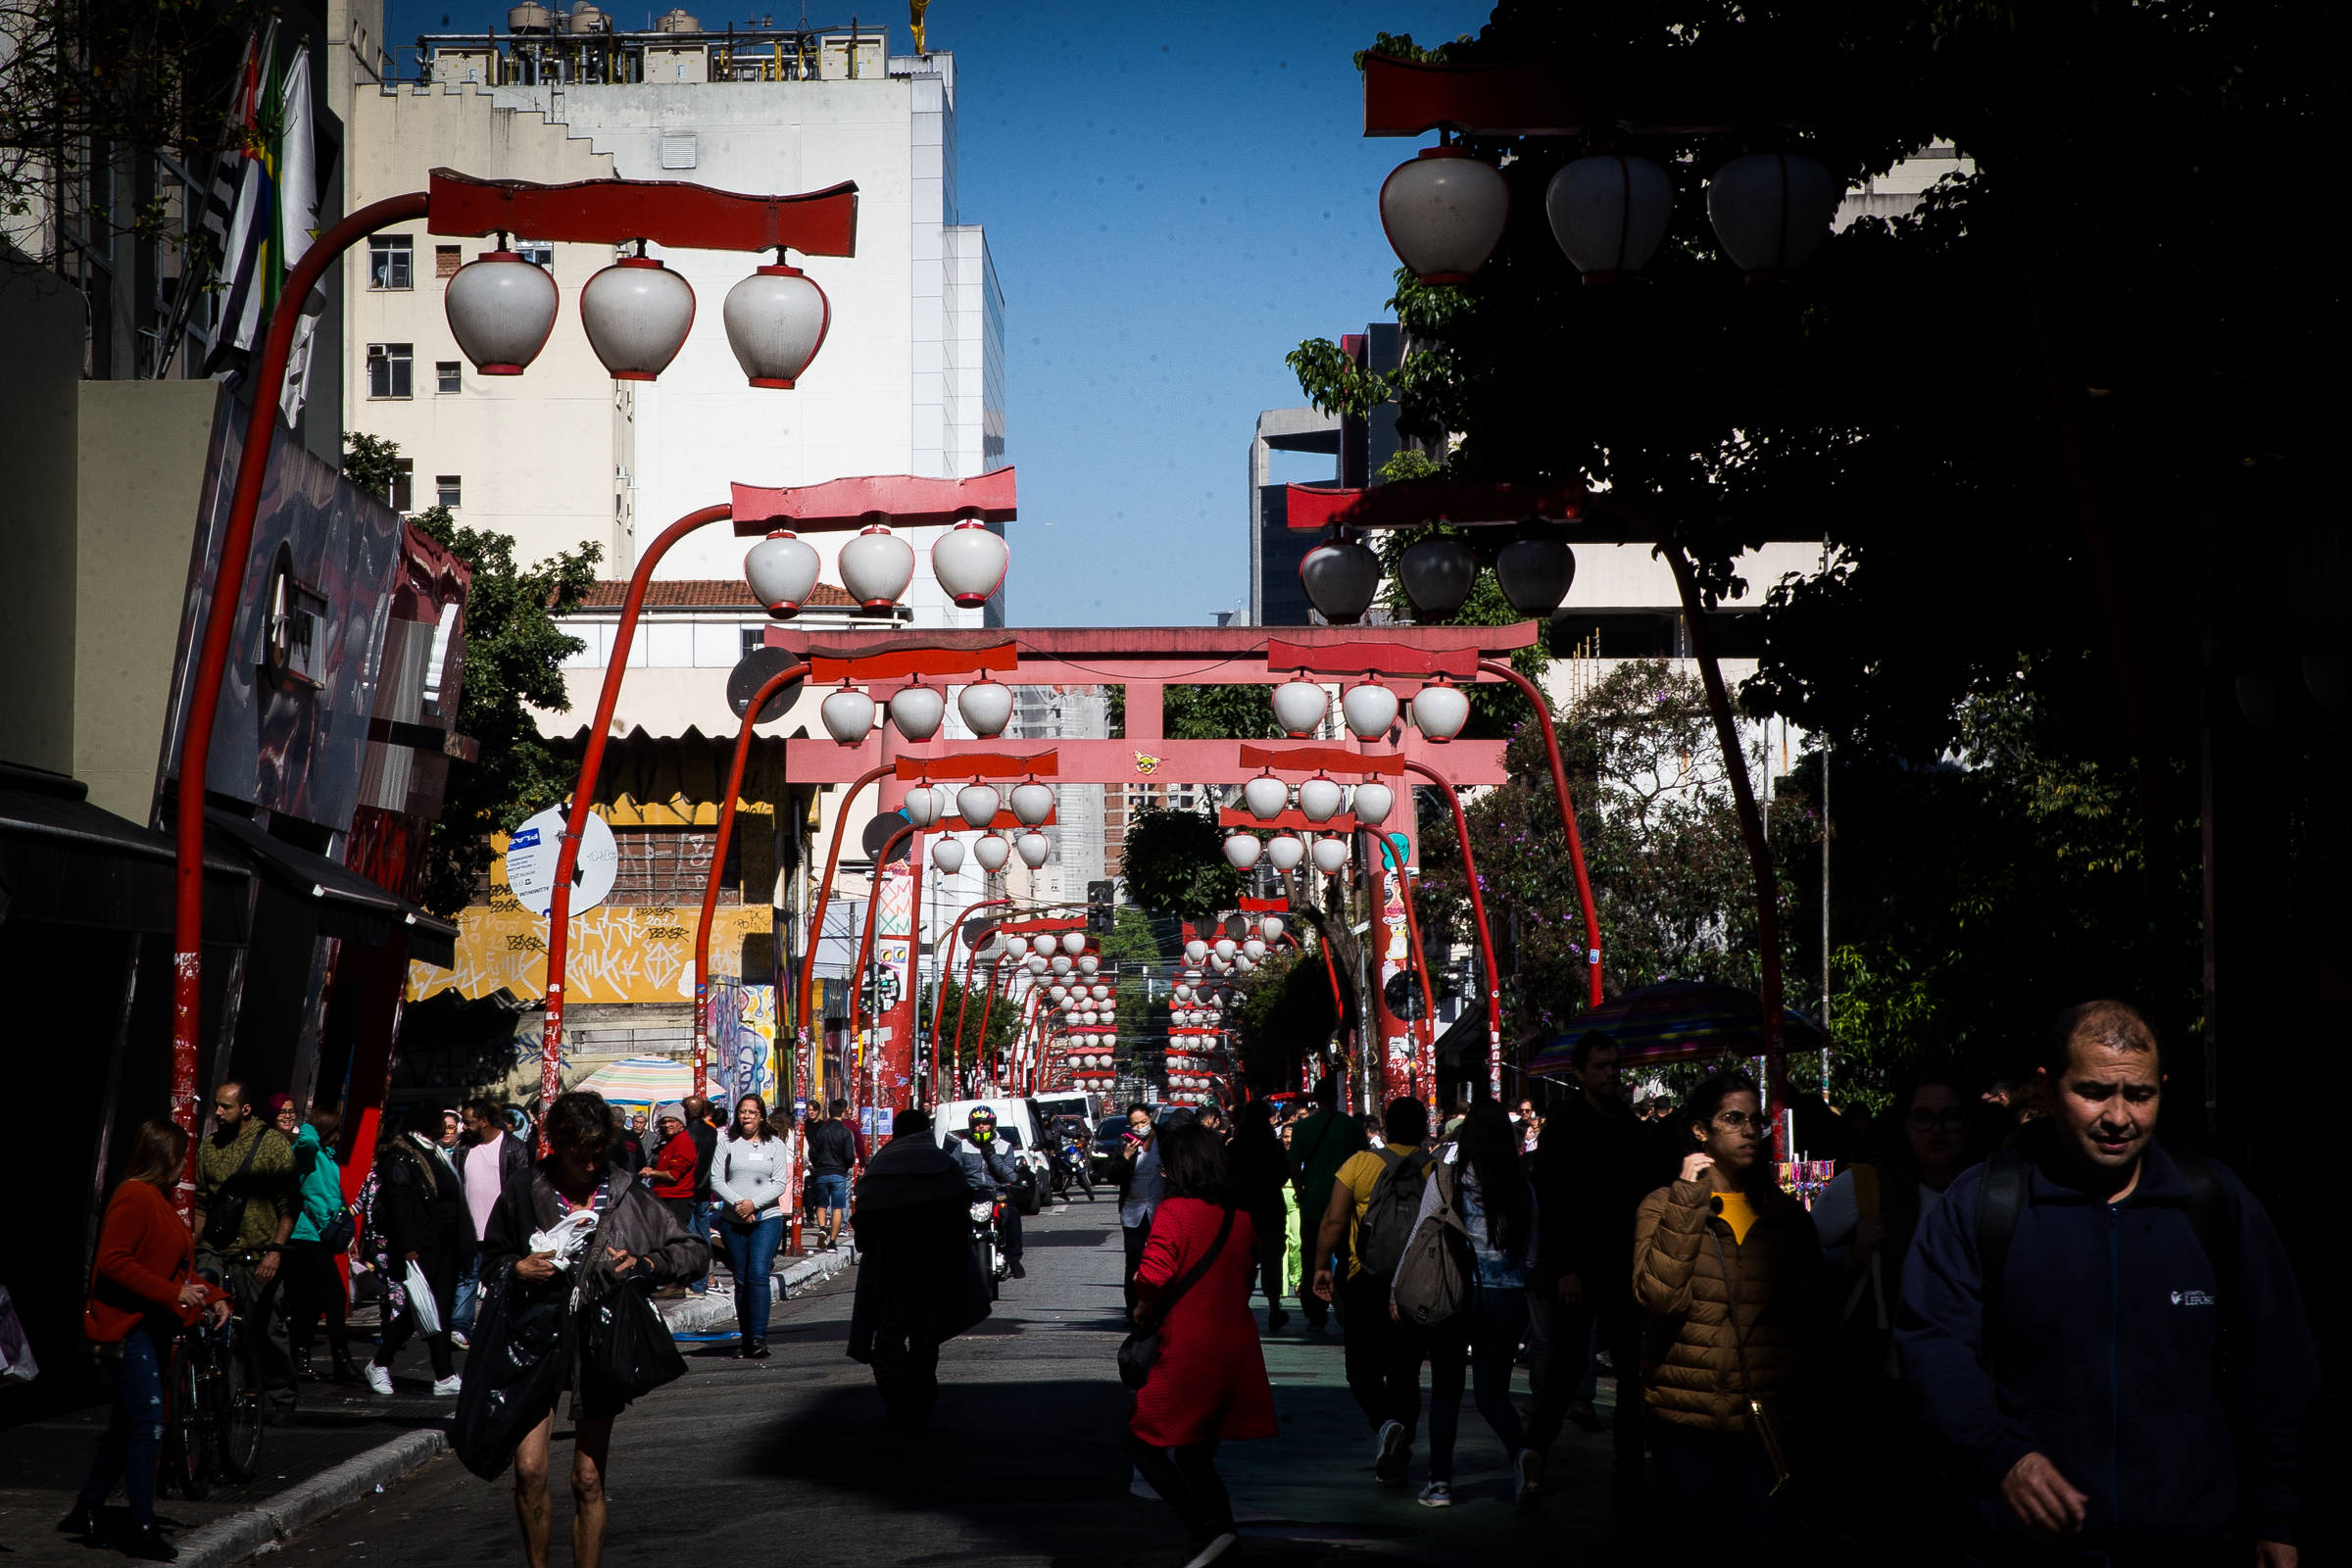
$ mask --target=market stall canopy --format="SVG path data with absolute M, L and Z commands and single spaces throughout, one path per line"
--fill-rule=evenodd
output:
M 1670 982 L 1626 992 L 1576 1018 L 1538 1054 L 1525 1070 L 1539 1075 L 1565 1076 L 1570 1072 L 1573 1046 L 1584 1034 L 1597 1030 L 1611 1037 L 1626 1067 L 1756 1056 L 1765 1054 L 1762 1001 L 1756 992 L 1713 982 Z M 1818 1050 L 1824 1035 L 1814 1021 L 1790 1009 L 1784 1009 L 1784 1034 L 1788 1051 Z
M 206 819 L 223 848 L 243 853 L 262 875 L 316 905 L 319 934 L 372 946 L 386 944 L 398 930 L 407 932 L 413 959 L 445 968 L 453 965 L 458 928 L 339 863 L 277 839 L 251 820 L 216 808 L 208 810 Z

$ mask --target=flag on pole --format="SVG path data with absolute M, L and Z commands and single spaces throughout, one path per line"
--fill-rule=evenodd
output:
M 208 204 L 206 226 L 217 240 L 220 278 L 224 280 L 215 339 L 204 368 L 210 376 L 229 367 L 233 353 L 249 352 L 259 341 L 268 282 L 269 245 L 272 199 L 269 152 L 262 125 L 277 24 L 273 19 L 267 33 L 248 45 L 229 118 L 239 145 L 222 156 Z M 234 193 L 224 205 L 223 186 Z
M 279 100 L 278 142 L 274 180 L 278 218 L 270 299 L 281 293 L 287 272 L 302 260 L 316 237 L 318 225 L 310 52 L 298 46 L 289 64 Z M 298 425 L 306 398 L 314 335 L 324 301 L 323 291 L 315 288 L 297 323 L 279 402 L 288 425 Z

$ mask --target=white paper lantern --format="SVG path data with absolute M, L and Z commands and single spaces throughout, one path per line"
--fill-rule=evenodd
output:
M 999 792 L 991 785 L 976 782 L 962 787 L 956 793 L 957 811 L 968 827 L 978 830 L 991 827 L 1001 807 Z
M 1080 972 L 1087 975 L 1092 975 L 1098 972 L 1101 961 L 1095 955 L 1083 955 L 1079 957 L 1077 966 Z
M 828 694 L 820 706 L 820 720 L 830 736 L 839 744 L 850 746 L 861 744 L 872 728 L 876 706 L 867 694 L 855 688 L 845 687 Z
M 1069 993 L 1068 988 L 1062 985 L 1055 984 L 1048 988 L 1049 999 L 1057 1004 L 1066 1001 Z
M 1229 961 L 1238 950 L 1238 944 L 1230 938 L 1221 938 L 1213 943 L 1213 951 L 1219 958 Z
M 1727 161 L 1707 183 L 1706 197 L 1709 220 L 1727 255 L 1752 278 L 1780 275 L 1805 266 L 1829 234 L 1830 225 L 1844 192 L 1839 182 L 1820 162 L 1805 156 L 1782 153 L 1753 153 Z
M 1299 678 L 1277 685 L 1272 692 L 1272 707 L 1277 721 L 1289 736 L 1298 738 L 1310 735 L 1320 726 L 1328 712 L 1329 697 L 1325 687 Z
M 1417 157 L 1395 169 L 1381 186 L 1378 201 L 1383 229 L 1399 260 L 1425 283 L 1449 284 L 1467 281 L 1491 255 L 1501 235 L 1510 210 L 1508 185 L 1499 172 L 1456 145 L 1421 149 Z
M 845 590 L 866 611 L 888 610 L 902 598 L 912 578 L 915 558 L 910 545 L 878 523 L 843 542 L 836 559 Z
M 1109 999 L 1112 994 L 1112 988 L 1104 983 L 1097 983 L 1091 987 L 1091 993 L 1098 1001 Z
M 1387 820 L 1395 806 L 1395 792 L 1390 786 L 1376 781 L 1357 784 L 1353 791 L 1354 813 L 1360 826 L 1375 827 Z
M 1333 538 L 1315 546 L 1301 559 L 1298 570 L 1302 586 L 1313 608 L 1332 625 L 1355 624 L 1370 607 L 1384 571 L 1376 554 L 1358 540 Z
M 1327 875 L 1336 874 L 1346 867 L 1350 858 L 1349 846 L 1346 838 L 1326 837 L 1315 841 L 1310 852 L 1316 870 Z
M 1262 774 L 1251 778 L 1243 786 L 1243 799 L 1246 807 L 1257 820 L 1270 822 L 1278 818 L 1288 804 L 1290 790 L 1281 780 L 1269 774 Z
M 1086 951 L 1086 938 L 1083 932 L 1073 930 L 1062 933 L 1060 937 L 1060 945 L 1063 952 L 1073 956 Z
M 1412 700 L 1411 709 L 1414 723 L 1432 743 L 1450 742 L 1466 724 L 1469 710 L 1466 696 L 1458 687 L 1440 682 L 1423 686 Z
M 789 619 L 799 613 L 818 579 L 820 564 L 819 553 L 789 530 L 778 530 L 753 545 L 745 557 L 746 579 L 754 596 L 773 618 Z
M 1025 957 L 1029 954 L 1031 947 L 1031 939 L 1025 935 L 1013 934 L 1004 939 L 1007 952 L 1015 958 Z
M 1013 705 L 1011 688 L 993 680 L 984 680 L 965 685 L 958 694 L 958 710 L 966 724 L 977 737 L 996 737 L 1003 732 L 1010 718 Z
M 695 298 L 690 283 L 656 259 L 640 256 L 623 258 L 591 276 L 580 292 L 580 315 L 593 351 L 614 379 L 652 381 L 675 358 L 691 329 L 695 315 Z
M 1263 847 L 1257 837 L 1246 832 L 1234 832 L 1223 841 L 1223 853 L 1230 864 L 1237 868 L 1246 870 L 1253 866 L 1260 857 Z
M 1326 822 L 1339 813 L 1345 804 L 1345 790 L 1335 781 L 1319 776 L 1301 783 L 1298 792 L 1299 810 L 1308 820 L 1317 823 Z
M 1285 833 L 1276 835 L 1267 842 L 1266 857 L 1278 871 L 1288 872 L 1296 869 L 1305 858 L 1306 851 L 1303 842 L 1294 834 Z
M 931 850 L 931 858 L 933 866 L 944 874 L 954 875 L 961 869 L 965 857 L 964 847 L 960 841 L 952 837 L 944 837 L 934 843 Z
M 1393 690 L 1375 681 L 1367 681 L 1347 689 L 1342 698 L 1343 714 L 1350 734 L 1361 740 L 1373 741 L 1385 738 L 1395 723 L 1399 706 L 1397 697 Z
M 1044 833 L 1033 831 L 1019 835 L 1015 847 L 1024 864 L 1032 869 L 1042 867 L 1051 856 L 1052 840 Z
M 1243 953 L 1253 961 L 1263 957 L 1266 951 L 1266 944 L 1260 938 L 1252 937 L 1244 942 L 1242 948 Z
M 901 689 L 888 700 L 890 717 L 903 736 L 911 741 L 927 741 L 936 734 L 944 718 L 946 695 L 938 688 L 917 683 Z
M 1423 622 L 1440 621 L 1457 611 L 1474 587 L 1479 569 L 1477 560 L 1463 542 L 1454 536 L 1430 534 L 1417 539 L 1402 552 L 1397 563 L 1397 576 L 1414 611 L 1416 620 Z
M 550 272 L 510 250 L 492 250 L 458 270 L 444 289 L 445 316 L 461 350 L 482 375 L 516 375 L 534 361 L 550 335 L 561 305 L 558 287 Z
M 722 318 L 729 343 L 751 386 L 791 390 L 817 354 L 829 328 L 829 301 L 820 287 L 798 268 L 780 264 L 760 267 L 731 288 L 722 305 Z
M 1522 615 L 1547 617 L 1562 604 L 1574 580 L 1576 563 L 1572 548 L 1551 529 L 1539 529 L 1514 540 L 1499 552 L 1495 567 L 1498 586 L 1514 610 Z
M 1583 157 L 1562 167 L 1550 181 L 1545 197 L 1546 214 L 1556 241 L 1587 283 L 1605 283 L 1641 271 L 1664 238 L 1672 211 L 1671 179 L 1660 166 L 1646 159 L 1605 153 Z
M 1036 827 L 1045 823 L 1053 812 L 1055 803 L 1054 791 L 1050 787 L 1031 780 L 1012 787 L 1009 798 L 1010 808 L 1017 820 L 1025 826 Z
M 993 874 L 1004 869 L 1011 848 L 1002 836 L 988 833 L 974 842 L 972 849 L 973 857 L 983 870 Z
M 1008 546 L 1002 536 L 977 519 L 967 519 L 942 534 L 931 549 L 935 577 L 960 608 L 984 607 L 1004 581 L 1009 558 Z
M 1210 950 L 1206 942 L 1196 938 L 1187 942 L 1184 951 L 1188 958 L 1197 965 L 1207 957 Z
M 1054 956 L 1048 962 L 1054 974 L 1068 975 L 1074 966 L 1071 958 L 1061 956 Z
M 1285 923 L 1280 916 L 1267 915 L 1261 920 L 1259 929 L 1263 940 L 1269 944 L 1276 942 L 1283 936 L 1286 928 Z
M 1235 965 L 1238 971 L 1243 974 L 1250 973 L 1255 966 L 1255 960 L 1245 955 L 1235 958 Z

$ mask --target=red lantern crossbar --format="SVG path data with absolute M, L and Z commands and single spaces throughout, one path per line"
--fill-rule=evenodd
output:
M 612 243 L 633 238 L 683 248 L 756 252 L 785 247 L 812 255 L 854 257 L 858 187 L 847 181 L 820 191 L 792 195 L 747 195 L 683 182 L 608 178 L 550 185 L 518 180 L 483 179 L 444 168 L 429 172 L 427 228 L 432 234 L 477 236 L 506 232 L 550 241 Z
M 1219 828 L 1232 830 L 1351 833 L 1358 826 L 1352 812 L 1342 812 L 1323 822 L 1311 821 L 1296 808 L 1287 808 L 1270 821 L 1258 818 L 1245 808 L 1221 808 L 1219 813 Z M 1272 907 L 1287 908 L 1287 901 L 1273 901 Z M 1246 900 L 1242 908 L 1247 909 L 1251 906 Z
M 1008 466 L 962 480 L 909 475 L 873 475 L 840 478 L 801 487 L 732 486 L 738 535 L 749 537 L 783 525 L 799 532 L 851 530 L 866 527 L 881 513 L 893 526 L 945 526 L 967 518 L 1001 523 L 1016 519 L 1014 467 Z
M 1570 521 L 1584 516 L 1588 494 L 1580 481 L 1525 483 L 1421 479 L 1400 481 L 1365 489 L 1335 489 L 1301 485 L 1286 485 L 1288 527 L 1293 531 L 1312 532 L 1335 526 L 1363 529 L 1415 528 L 1443 522 L 1458 526 L 1514 525 L 1532 516 Z
M 1051 750 L 1028 757 L 982 753 L 930 757 L 900 757 L 895 759 L 896 777 L 902 781 L 931 781 L 935 775 L 947 778 L 983 778 L 1058 777 L 1058 753 Z
M 1302 773 L 1366 773 L 1402 778 L 1403 762 L 1400 755 L 1368 755 L 1334 746 L 1276 747 L 1243 744 L 1238 750 L 1243 768 Z
M 943 647 L 934 642 L 846 656 L 825 655 L 811 650 L 807 657 L 816 682 L 825 683 L 840 681 L 882 681 L 920 675 L 968 677 L 1018 666 L 1016 645 L 1007 640 L 995 647 L 966 649 Z
M 1403 643 L 1373 641 L 1333 644 L 1307 644 L 1272 637 L 1267 646 L 1266 661 L 1269 671 L 1297 671 L 1337 675 L 1444 676 L 1466 682 L 1478 680 L 1480 653 L 1469 648 L 1436 650 Z

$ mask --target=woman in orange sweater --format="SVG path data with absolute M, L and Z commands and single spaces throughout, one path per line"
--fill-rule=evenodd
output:
M 125 1486 L 133 1529 L 122 1549 L 134 1557 L 169 1562 L 178 1554 L 155 1522 L 154 1499 L 165 1420 L 163 1366 L 171 1339 L 209 1307 L 218 1322 L 228 1314 L 223 1293 L 194 1277 L 193 1239 L 170 1200 L 186 1157 L 188 1134 L 168 1120 L 148 1120 L 139 1129 L 126 1177 L 116 1188 L 106 1210 L 83 1322 L 116 1397 L 112 1420 L 73 1511 L 58 1528 L 88 1541 L 97 1535 L 97 1509 L 121 1479 Z

